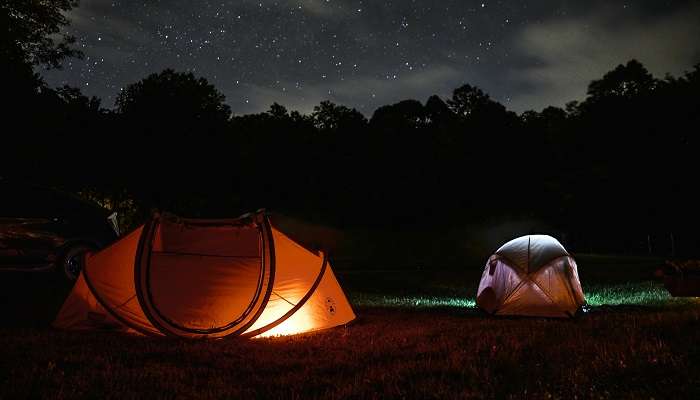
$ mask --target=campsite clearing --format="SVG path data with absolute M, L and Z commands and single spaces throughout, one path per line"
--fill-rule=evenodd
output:
M 114 398 L 144 397 L 365 398 L 411 397 L 428 398 L 548 398 L 700 398 L 700 305 L 700 299 L 674 299 L 649 275 L 657 261 L 576 256 L 586 297 L 591 305 L 590 311 L 573 320 L 488 317 L 473 307 L 482 265 L 466 270 L 407 270 L 338 271 L 338 277 L 359 318 L 347 326 L 304 335 L 252 340 L 233 339 L 198 341 L 139 337 L 107 332 L 64 332 L 46 327 L 64 295 L 53 282 L 40 282 L 32 275 L 2 274 L 2 285 L 4 318 L 0 334 L 0 398 L 33 397 L 69 398 L 101 393 Z

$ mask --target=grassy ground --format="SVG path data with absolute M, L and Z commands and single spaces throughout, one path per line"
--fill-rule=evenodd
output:
M 57 398 L 92 397 L 128 398 L 144 397 L 247 398 L 682 398 L 700 398 L 700 299 L 672 299 L 659 283 L 650 279 L 660 260 L 608 258 L 580 255 L 577 259 L 590 310 L 575 320 L 486 317 L 472 304 L 481 269 L 435 271 L 417 270 L 337 271 L 359 318 L 348 326 L 312 334 L 256 340 L 187 341 L 126 336 L 108 332 L 61 332 L 46 328 L 64 294 L 57 281 L 31 275 L 1 275 L 3 321 L 0 330 L 0 398 L 46 397 Z

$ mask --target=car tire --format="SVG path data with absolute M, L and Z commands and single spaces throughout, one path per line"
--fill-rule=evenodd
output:
M 74 282 L 78 278 L 85 264 L 85 255 L 90 252 L 94 251 L 95 247 L 88 244 L 83 244 L 81 243 L 68 247 L 63 253 L 58 264 L 57 272 L 58 272 L 64 276 L 67 281 Z

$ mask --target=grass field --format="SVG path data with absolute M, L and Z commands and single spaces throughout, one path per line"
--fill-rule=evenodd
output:
M 481 270 L 336 270 L 359 318 L 345 327 L 304 335 L 254 340 L 189 341 L 128 336 L 109 332 L 60 332 L 47 327 L 66 292 L 53 278 L 26 274 L 2 274 L 2 324 L 0 331 L 0 398 L 63 398 L 86 397 L 134 398 L 149 397 L 185 398 L 633 398 L 700 398 L 700 300 L 693 298 L 671 298 L 660 283 L 652 280 L 652 272 L 661 260 L 580 256 L 576 257 L 590 309 L 574 320 L 488 317 L 474 307 L 474 297 Z

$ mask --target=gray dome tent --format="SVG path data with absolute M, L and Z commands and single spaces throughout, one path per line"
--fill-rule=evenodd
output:
M 571 317 L 585 302 L 578 275 L 576 262 L 555 238 L 545 235 L 530 235 L 513 239 L 502 246 L 489 258 L 481 279 L 477 294 L 477 305 L 489 313 L 497 315 L 514 315 L 552 317 Z

